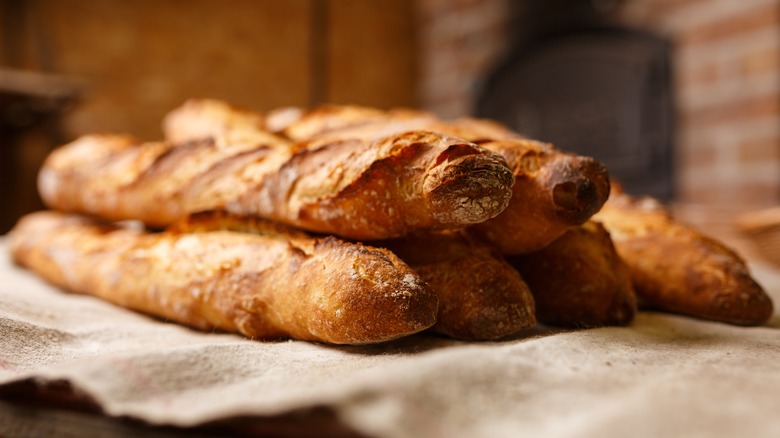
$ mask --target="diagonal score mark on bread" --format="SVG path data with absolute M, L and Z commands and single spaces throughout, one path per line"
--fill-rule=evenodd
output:
M 259 339 L 294 338 L 340 344 L 359 344 L 386 341 L 421 331 L 434 324 L 438 305 L 437 297 L 412 269 L 387 250 L 346 242 L 331 236 L 315 239 L 275 225 L 265 225 L 260 233 L 246 233 L 182 224 L 176 229 L 155 233 L 125 228 L 84 217 L 54 212 L 39 212 L 25 216 L 10 233 L 10 245 L 14 259 L 56 285 L 75 292 L 93 295 L 125 307 L 205 330 L 220 329 Z

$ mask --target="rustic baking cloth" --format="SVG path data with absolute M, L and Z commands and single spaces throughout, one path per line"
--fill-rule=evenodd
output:
M 333 410 L 341 422 L 356 431 L 375 436 L 476 437 L 480 436 L 611 437 L 685 436 L 690 437 L 746 436 L 780 436 L 780 319 L 776 315 L 767 327 L 743 328 L 642 311 L 630 327 L 567 331 L 538 329 L 501 342 L 465 343 L 423 334 L 379 346 L 337 347 L 301 341 L 259 342 L 232 335 L 199 332 L 124 310 L 88 296 L 66 294 L 12 264 L 5 244 L 0 239 L 0 385 L 35 377 L 38 382 L 65 380 L 98 402 L 108 415 L 129 416 L 152 423 L 185 426 L 243 415 L 272 416 L 321 405 Z M 756 272 L 776 301 L 780 303 L 780 277 L 766 267 Z

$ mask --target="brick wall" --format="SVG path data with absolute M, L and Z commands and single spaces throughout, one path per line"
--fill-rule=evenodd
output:
M 474 100 L 481 81 L 509 47 L 508 40 L 510 13 L 509 0 L 417 0 L 419 23 L 419 75 L 418 83 L 421 106 L 444 117 L 455 117 L 472 113 Z
M 615 3 L 611 18 L 618 23 L 656 33 L 669 39 L 673 46 L 672 63 L 676 97 L 676 155 L 678 200 L 686 203 L 731 205 L 739 209 L 780 203 L 780 0 L 630 0 Z M 506 0 L 476 0 L 466 1 L 420 0 L 418 4 L 420 25 L 421 104 L 428 109 L 449 117 L 472 113 L 478 85 L 494 64 L 509 48 L 510 3 Z
M 677 109 L 677 151 L 679 200 L 698 203 L 743 206 L 777 204 L 780 200 L 780 0 L 635 0 L 624 4 L 618 16 L 622 22 L 667 36 L 674 44 L 673 60 Z

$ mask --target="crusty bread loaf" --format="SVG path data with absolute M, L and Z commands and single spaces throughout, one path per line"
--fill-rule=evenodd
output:
M 325 105 L 289 118 L 280 133 L 294 141 L 309 141 L 315 144 L 337 140 L 352 139 L 372 141 L 401 133 L 424 130 L 443 134 L 475 143 L 503 156 L 514 173 L 515 180 L 509 205 L 501 214 L 474 227 L 474 232 L 497 247 L 505 254 L 525 254 L 543 248 L 571 227 L 581 225 L 600 209 L 608 197 L 610 188 L 607 168 L 594 158 L 561 152 L 550 144 L 524 138 L 498 123 L 483 119 L 463 118 L 452 121 L 444 121 L 427 112 L 405 109 L 396 109 L 388 111 L 352 105 Z M 220 120 L 246 120 L 242 112 L 233 110 L 229 105 L 222 105 L 220 115 L 213 110 L 208 116 Z M 257 129 L 258 124 L 247 121 L 240 127 L 237 122 L 231 125 L 238 133 Z M 215 136 L 226 135 L 226 131 L 214 128 L 210 133 Z M 202 126 L 221 126 L 226 125 L 209 121 Z
M 481 146 L 505 156 L 515 176 L 512 199 L 509 206 L 498 216 L 472 228 L 475 233 L 495 245 L 505 254 L 524 254 L 542 249 L 571 228 L 583 224 L 597 212 L 608 198 L 610 189 L 608 172 L 605 166 L 594 158 L 561 152 L 548 144 L 526 139 L 508 139 L 504 140 L 483 142 Z
M 458 232 L 431 233 L 375 243 L 389 249 L 412 267 L 439 297 L 439 310 L 436 323 L 431 330 L 454 338 L 468 340 L 490 340 L 500 338 L 534 326 L 536 322 L 533 297 L 526 284 L 518 273 L 491 247 L 466 234 Z
M 86 213 L 114 220 L 137 219 L 153 226 L 165 226 L 195 212 L 214 209 L 225 209 L 237 214 L 263 217 L 314 231 L 356 239 L 379 239 L 402 236 L 418 230 L 456 228 L 484 221 L 499 214 L 508 204 L 514 179 L 503 157 L 468 142 L 431 132 L 410 132 L 371 141 L 356 139 L 334 139 L 320 140 L 287 148 L 278 145 L 225 142 L 218 136 L 178 144 L 166 143 L 133 144 L 124 137 L 101 135 L 87 136 L 54 151 L 46 160 L 39 176 L 40 193 L 48 206 L 67 212 Z
M 400 133 L 421 130 L 436 132 L 473 142 L 503 156 L 512 170 L 515 178 L 511 199 L 506 209 L 496 217 L 473 227 L 474 232 L 497 247 L 505 254 L 524 254 L 544 248 L 568 229 L 582 224 L 600 209 L 609 196 L 610 184 L 606 167 L 594 158 L 560 152 L 553 145 L 524 138 L 501 124 L 484 119 L 464 118 L 453 121 L 444 121 L 427 112 L 404 109 L 386 111 L 353 105 L 326 105 L 307 112 L 299 112 L 285 121 L 280 133 L 293 141 L 327 142 L 335 140 L 356 139 L 371 141 Z M 211 111 L 204 117 L 217 120 L 204 122 L 200 126 L 212 127 L 207 133 L 213 136 L 229 135 L 229 131 L 220 127 L 227 126 L 239 133 L 257 130 L 259 125 L 231 106 L 210 104 Z M 194 112 L 179 109 L 177 114 Z M 230 120 L 230 124 L 219 121 Z
M 24 217 L 10 233 L 10 245 L 14 259 L 51 282 L 71 291 L 93 295 L 125 307 L 206 330 L 218 329 L 239 332 L 249 337 L 265 339 L 287 337 L 341 344 L 358 344 L 384 341 L 420 331 L 434 324 L 437 310 L 437 298 L 415 272 L 389 251 L 345 242 L 332 237 L 314 239 L 284 230 L 277 225 L 267 225 L 261 235 L 227 231 L 147 232 L 98 223 L 82 217 L 51 212 L 39 212 Z
M 660 310 L 739 325 L 756 325 L 765 323 L 773 313 L 772 301 L 762 288 L 751 276 L 745 262 L 733 251 L 722 244 L 675 220 L 667 208 L 658 201 L 648 197 L 636 198 L 624 193 L 615 193 L 596 216 L 596 220 L 601 221 L 611 234 L 619 254 L 627 264 L 637 295 L 642 303 Z
M 509 258 L 510 263 L 519 271 L 528 284 L 534 297 L 539 321 L 549 325 L 568 327 L 592 327 L 612 325 L 627 325 L 632 321 L 637 311 L 637 301 L 626 265 L 617 254 L 609 235 L 601 224 L 591 221 L 580 226 L 571 228 L 548 246 L 534 253 Z
M 380 139 L 365 147 L 365 140 L 352 139 L 315 141 L 291 158 L 279 171 L 268 177 L 257 194 L 249 193 L 227 208 L 231 212 L 243 215 L 260 213 L 265 217 L 319 232 L 332 233 L 356 239 L 379 239 L 406 235 L 419 230 L 455 228 L 483 221 L 500 213 L 508 204 L 514 179 L 504 160 L 499 156 L 467 142 L 430 132 L 408 132 Z
M 561 152 L 550 144 L 524 138 L 496 122 L 465 117 L 454 121 L 442 121 L 429 113 L 400 109 L 384 112 L 366 107 L 329 105 L 305 114 L 298 120 L 290 123 L 282 133 L 296 140 L 309 139 L 347 138 L 374 139 L 401 132 L 424 130 L 441 133 L 475 143 L 504 157 L 515 176 L 512 198 L 508 206 L 501 214 L 474 227 L 474 231 L 484 239 L 495 245 L 505 254 L 525 254 L 543 248 L 570 228 L 584 223 L 599 210 L 609 196 L 610 185 L 606 167 L 594 158 Z
M 430 330 L 463 340 L 487 340 L 500 338 L 535 325 L 533 298 L 527 286 L 518 273 L 491 247 L 461 232 L 425 233 L 404 238 L 371 242 L 371 246 L 387 248 L 413 268 L 439 298 L 439 309 L 436 323 Z M 176 226 L 177 231 L 199 231 L 228 230 L 238 232 L 263 234 L 267 232 L 268 223 L 221 212 L 203 212 Z M 307 238 L 303 232 L 297 232 L 300 238 Z
M 294 141 L 299 142 L 330 137 L 334 135 L 338 138 L 343 138 L 342 133 L 349 133 L 349 138 L 367 138 L 374 139 L 406 131 L 424 130 L 424 123 L 437 120 L 432 114 L 424 111 L 402 108 L 386 111 L 375 108 L 355 105 L 342 105 L 326 104 L 302 113 L 298 118 L 289 120 L 279 134 Z M 390 128 L 385 132 L 377 132 L 376 127 L 394 122 L 399 126 Z M 364 132 L 370 135 L 357 135 Z M 369 131 L 363 131 L 364 126 Z
M 210 99 L 189 99 L 185 103 L 166 114 L 162 123 L 163 132 L 167 141 L 175 144 L 202 140 L 210 138 L 224 147 L 250 147 L 258 145 L 275 146 L 289 149 L 290 143 L 279 136 L 269 133 L 266 129 L 266 118 L 260 113 L 236 106 L 220 100 Z

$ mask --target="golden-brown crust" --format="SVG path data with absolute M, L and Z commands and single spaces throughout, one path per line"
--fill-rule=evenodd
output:
M 165 145 L 151 144 L 144 153 L 139 153 L 137 148 L 138 140 L 128 135 L 100 134 L 92 134 L 80 138 L 69 145 L 67 154 L 62 154 L 56 150 L 47 157 L 38 176 L 38 188 L 41 198 L 50 208 L 73 211 L 87 211 L 90 205 L 100 205 L 107 204 L 108 209 L 116 209 L 122 207 L 114 201 L 116 188 L 132 182 L 133 176 L 119 170 L 110 169 L 101 173 L 106 175 L 101 184 L 90 184 L 90 180 L 98 170 L 107 168 L 111 162 L 131 167 L 134 162 L 148 162 L 156 156 L 165 153 Z
M 608 172 L 603 164 L 593 158 L 563 153 L 554 149 L 551 145 L 525 139 L 505 139 L 507 140 L 483 142 L 482 146 L 504 156 L 512 169 L 515 177 L 512 200 L 507 208 L 499 216 L 473 227 L 474 232 L 498 247 L 504 254 L 525 254 L 542 249 L 570 228 L 583 224 L 599 210 L 608 198 L 610 189 Z
M 203 211 L 193 214 L 182 220 L 177 222 L 166 228 L 166 231 L 177 233 L 185 233 L 219 231 L 228 231 L 253 234 L 273 238 L 283 238 L 291 241 L 296 240 L 304 241 L 313 240 L 313 236 L 301 230 L 283 224 L 249 216 L 237 216 L 222 210 L 213 210 L 209 211 Z
M 38 177 L 39 192 L 47 206 L 63 211 L 96 215 L 110 220 L 137 219 L 153 226 L 164 226 L 185 216 L 194 209 L 215 208 L 227 197 L 235 196 L 235 191 L 247 188 L 238 185 L 224 187 L 227 193 L 207 200 L 198 192 L 192 192 L 190 186 L 194 181 L 221 169 L 223 163 L 248 155 L 255 158 L 245 166 L 270 171 L 289 157 L 289 151 L 264 145 L 246 144 L 223 145 L 208 137 L 175 145 L 167 142 L 141 143 L 125 136 L 101 134 L 84 136 L 54 151 L 46 158 Z
M 12 254 L 17 262 L 32 269 L 51 282 L 72 291 L 94 295 L 123 306 L 206 330 L 217 328 L 263 339 L 286 337 L 343 344 L 380 342 L 420 331 L 434 324 L 438 299 L 412 270 L 389 251 L 341 241 L 332 237 L 314 239 L 291 236 L 272 226 L 264 236 L 226 231 L 206 231 L 149 233 L 100 224 L 87 219 L 50 212 L 40 212 L 24 217 L 10 234 Z
M 355 105 L 341 105 L 327 104 L 310 110 L 304 113 L 297 119 L 289 123 L 280 133 L 290 139 L 297 142 L 326 137 L 333 133 L 347 132 L 353 130 L 361 131 L 363 126 L 379 123 L 386 123 L 389 115 L 395 120 L 407 122 L 419 119 L 433 117 L 430 113 L 412 109 L 400 108 L 387 112 L 374 108 Z M 395 129 L 390 132 L 376 136 L 372 136 L 372 139 L 414 129 Z M 368 138 L 364 136 L 350 135 L 351 138 Z
M 251 146 L 260 144 L 285 148 L 290 148 L 290 142 L 266 130 L 266 118 L 261 114 L 220 100 L 210 99 L 190 99 L 164 116 L 162 126 L 166 141 L 173 143 L 182 143 L 207 139 L 211 139 L 225 147 L 239 145 Z
M 295 106 L 288 106 L 284 107 L 279 107 L 272 110 L 265 114 L 265 129 L 270 132 L 283 136 L 283 132 L 287 127 L 301 119 L 306 112 L 303 108 Z
M 773 313 L 773 302 L 757 282 L 752 278 L 744 261 L 733 251 L 722 244 L 675 220 L 667 209 L 659 202 L 650 198 L 635 198 L 625 194 L 619 194 L 611 198 L 596 218 L 604 224 L 611 234 L 620 255 L 627 263 L 636 292 L 642 303 L 660 310 L 739 325 L 756 325 L 765 323 Z
M 417 230 L 463 227 L 496 216 L 508 205 L 514 178 L 502 157 L 465 141 L 430 132 L 400 133 L 377 141 L 330 138 L 287 148 L 273 144 L 227 143 L 222 139 L 207 138 L 182 144 L 154 143 L 124 146 L 113 153 L 102 153 L 106 143 L 120 143 L 111 137 L 85 137 L 54 151 L 47 159 L 41 172 L 41 194 L 47 204 L 64 211 L 87 213 L 110 219 L 137 219 L 153 226 L 164 226 L 200 210 L 223 208 L 240 215 L 256 215 L 315 231 L 334 234 L 355 239 L 378 239 L 401 236 Z M 72 159 L 72 155 L 88 156 L 91 148 L 102 158 L 95 161 Z
M 489 340 L 503 337 L 535 325 L 534 302 L 528 287 L 518 273 L 491 247 L 462 233 L 451 232 L 422 235 L 377 243 L 391 250 L 412 267 L 439 297 L 439 311 L 437 321 L 432 330 L 458 339 L 473 340 Z
M 348 138 L 370 140 L 399 133 L 420 130 L 435 132 L 472 142 L 503 156 L 514 173 L 515 181 L 512 197 L 507 207 L 499 216 L 474 227 L 475 233 L 499 248 L 504 254 L 525 254 L 543 248 L 571 227 L 581 225 L 599 210 L 609 196 L 610 187 L 607 169 L 602 163 L 590 157 L 564 153 L 549 144 L 523 138 L 501 124 L 483 119 L 463 118 L 453 121 L 443 121 L 428 113 L 411 111 L 381 111 L 362 107 L 330 105 L 319 110 L 315 110 L 287 128 L 297 132 L 295 139 L 304 138 L 303 134 L 315 139 Z
M 412 132 L 399 134 L 379 140 L 366 147 L 361 140 L 329 140 L 300 151 L 277 172 L 267 179 L 260 190 L 251 192 L 227 209 L 233 213 L 244 215 L 256 214 L 317 232 L 332 233 L 356 239 L 378 239 L 402 236 L 416 231 L 430 229 L 455 228 L 483 221 L 500 213 L 509 202 L 513 177 L 502 158 L 461 140 L 426 132 Z
M 545 248 L 533 253 L 509 258 L 510 263 L 519 271 L 528 284 L 537 304 L 537 319 L 545 324 L 568 327 L 592 327 L 612 325 L 628 325 L 633 319 L 637 310 L 637 303 L 627 267 L 617 254 L 609 235 L 601 224 L 591 221 L 581 226 L 572 228 Z
M 487 340 L 500 338 L 535 325 L 533 298 L 519 274 L 490 247 L 460 232 L 440 232 L 410 236 L 406 238 L 372 242 L 372 246 L 387 248 L 415 270 L 439 298 L 439 310 L 436 323 L 430 330 L 455 338 L 466 340 Z M 275 223 L 217 212 L 204 212 L 178 224 L 175 229 L 182 232 L 205 231 L 221 229 L 262 235 L 284 233 L 294 239 L 310 239 L 305 233 Z

